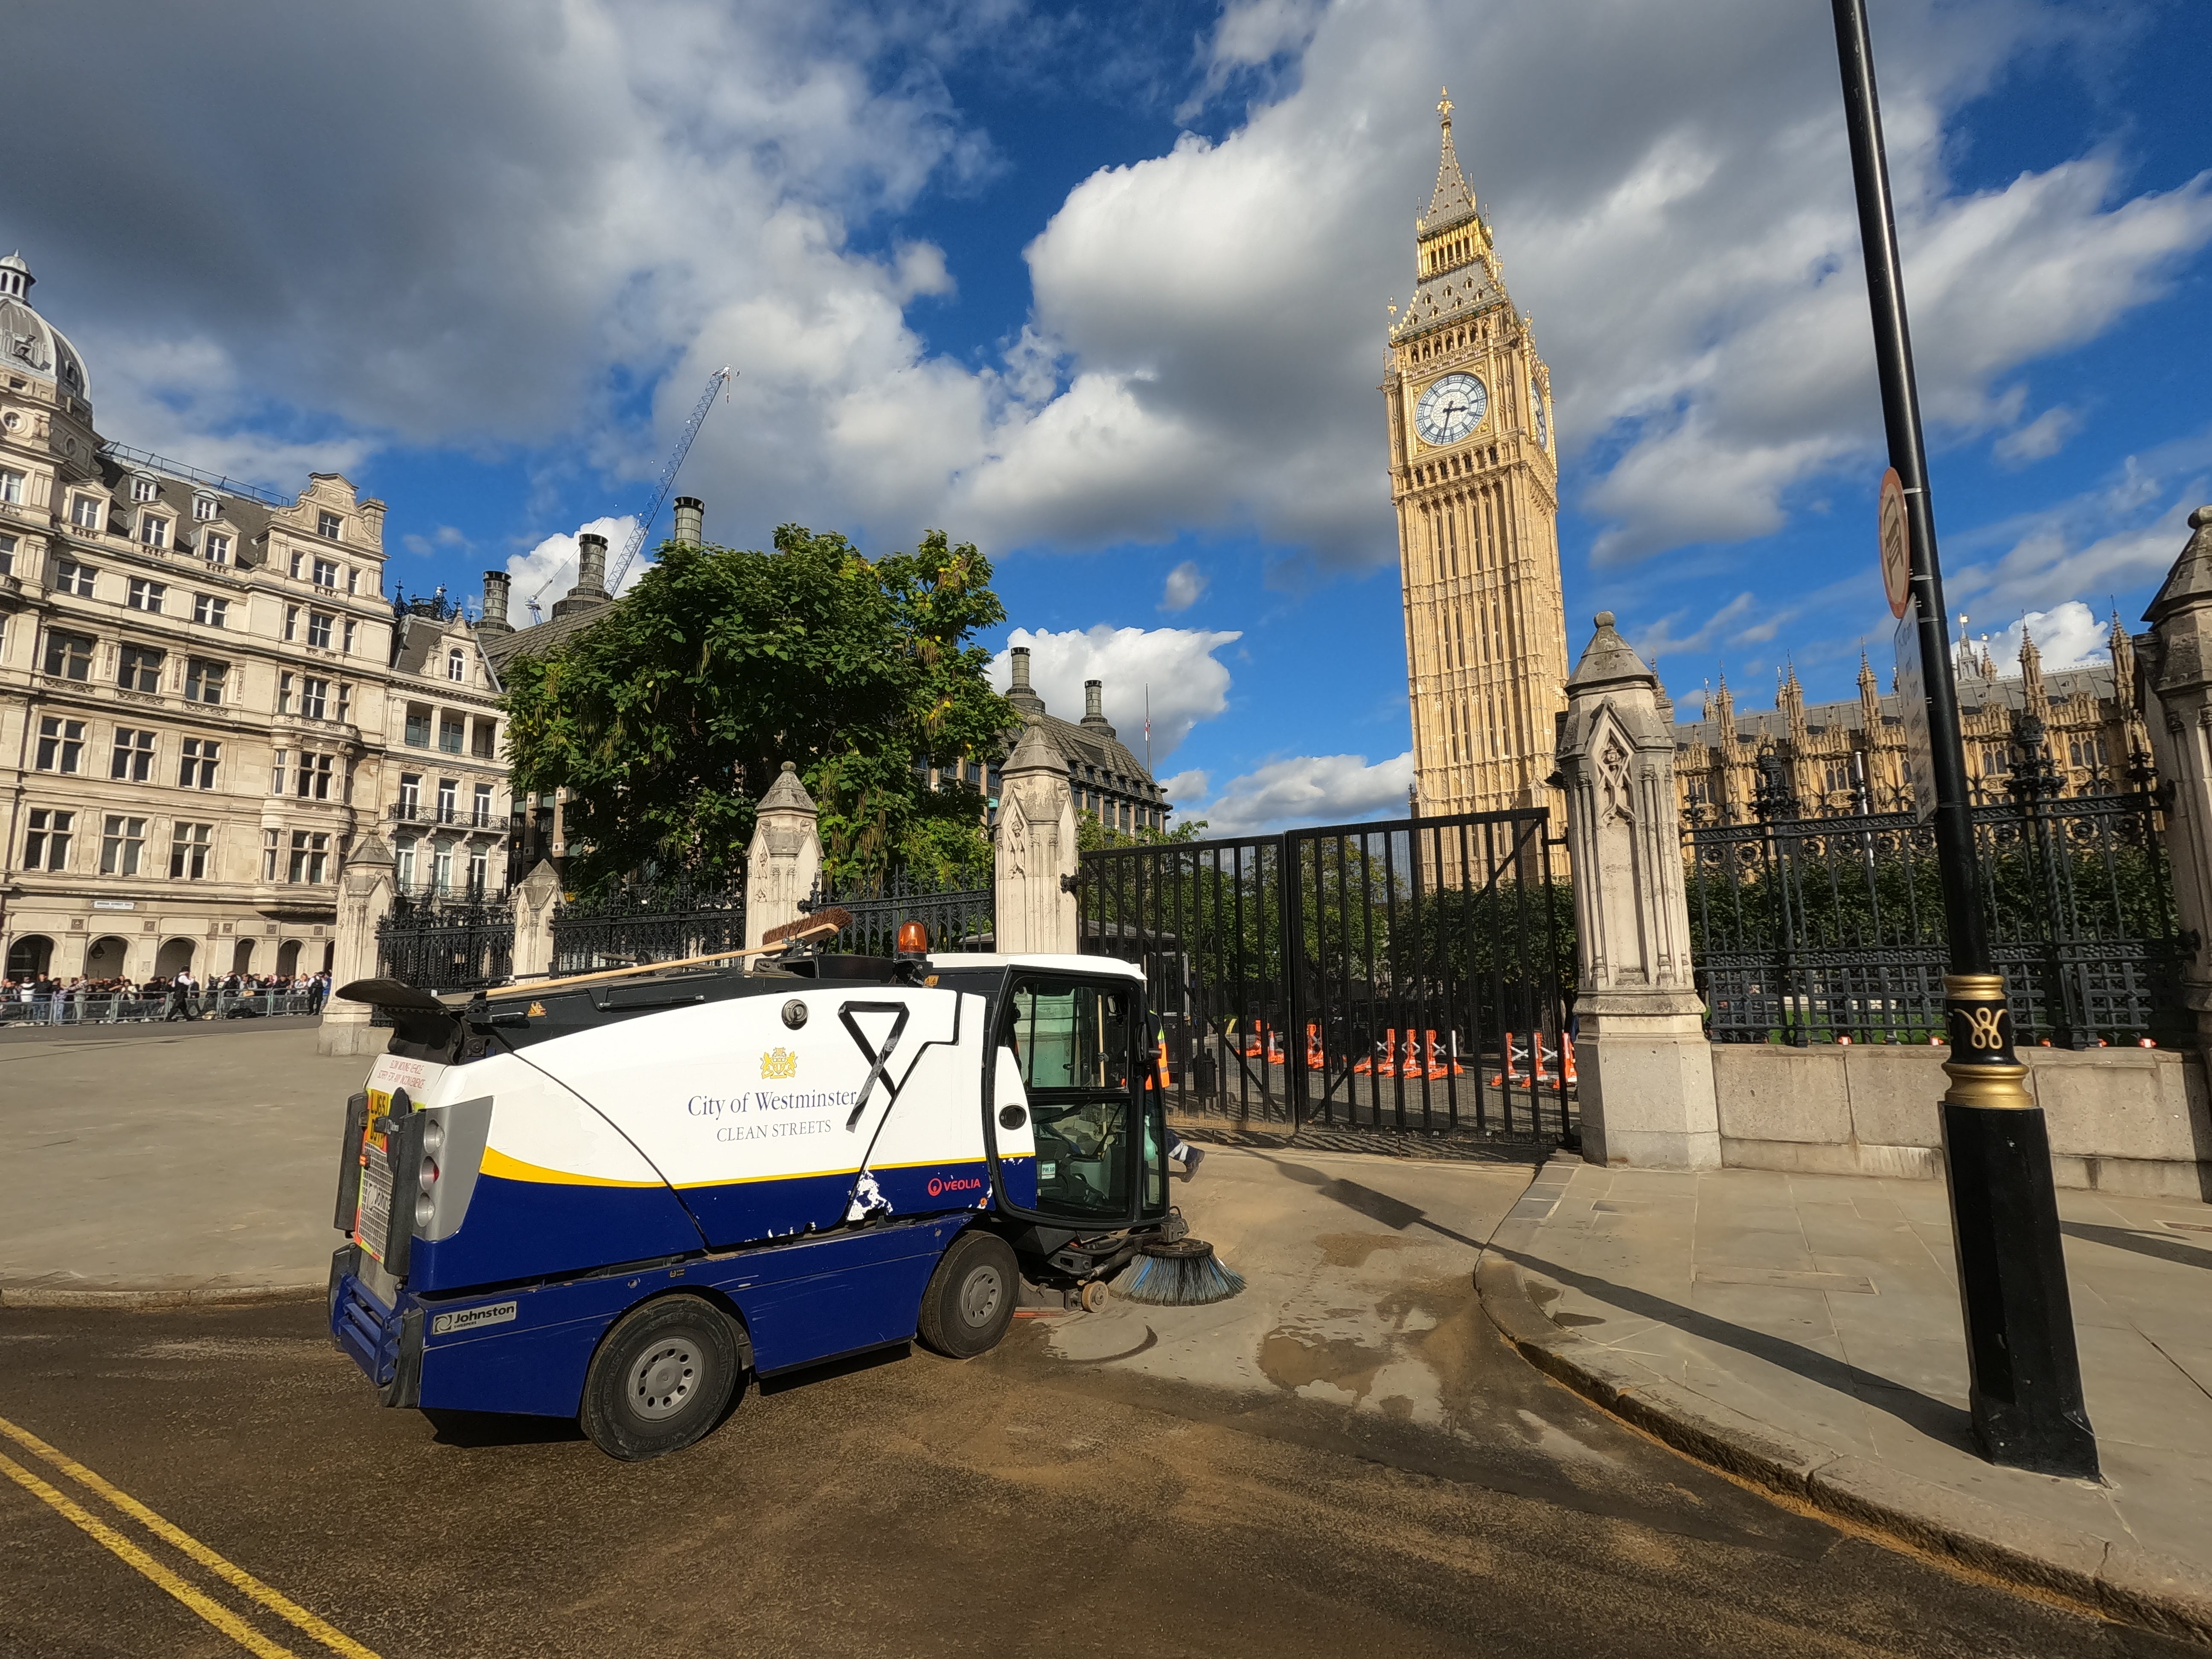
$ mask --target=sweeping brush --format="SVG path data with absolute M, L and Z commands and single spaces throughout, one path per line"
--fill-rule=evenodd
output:
M 1187 1237 L 1173 1240 L 1156 1240 L 1144 1244 L 1133 1263 L 1116 1279 L 1114 1288 L 1119 1297 L 1133 1303 L 1167 1306 L 1201 1306 L 1231 1298 L 1246 1287 L 1243 1278 L 1218 1261 L 1209 1242 Z

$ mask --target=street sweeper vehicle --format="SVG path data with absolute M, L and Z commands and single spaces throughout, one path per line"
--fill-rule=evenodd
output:
M 896 958 L 816 954 L 803 935 L 771 962 L 650 969 L 514 984 L 462 1003 L 388 980 L 356 981 L 337 994 L 381 1008 L 394 1035 L 347 1110 L 335 1222 L 348 1236 L 329 1273 L 329 1326 L 389 1406 L 571 1416 L 604 1451 L 630 1460 L 688 1445 L 718 1423 L 747 1381 L 911 1340 L 957 1358 L 990 1350 L 1010 1327 L 1023 1282 L 1095 1305 L 1105 1280 L 1152 1247 L 1175 1261 L 1188 1247 L 1169 1238 L 1168 1139 L 1147 1047 L 1144 981 L 1136 968 L 1097 957 L 923 956 L 919 937 Z M 818 939 L 831 923 L 794 924 Z

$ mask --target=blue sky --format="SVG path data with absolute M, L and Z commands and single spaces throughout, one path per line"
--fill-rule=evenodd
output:
M 360 16 L 258 3 L 176 8 L 94 2 L 16 20 L 21 61 L 104 63 L 103 119 L 83 124 L 67 76 L 19 82 L 15 125 L 50 152 L 0 203 L 0 243 L 23 247 L 45 311 L 87 352 L 107 435 L 289 489 L 309 468 L 336 468 L 389 502 L 390 584 L 476 596 L 489 567 L 562 592 L 579 529 L 633 512 L 710 368 L 742 371 L 684 471 L 715 539 L 755 546 L 789 520 L 890 549 L 935 525 L 984 546 L 1052 706 L 1073 711 L 1091 673 L 1133 744 L 1149 684 L 1158 771 L 1221 829 L 1358 816 L 1401 802 L 1408 770 L 1402 646 L 1379 394 L 1387 303 L 1411 289 L 1412 223 L 1434 179 L 1437 82 L 1452 85 L 1460 151 L 1554 376 L 1566 503 L 1560 526 L 1572 653 L 1610 608 L 1686 706 L 1721 673 L 1755 708 L 1790 660 L 1814 698 L 1848 696 L 1863 643 L 1886 674 L 1888 629 L 1872 546 L 1880 434 L 1826 7 L 1815 0 L 1561 0 L 1554 5 L 1239 0 L 1228 3 L 714 4 L 700 0 L 386 6 Z M 1952 605 L 2003 659 L 2028 617 L 2051 663 L 2092 654 L 2112 604 L 2132 623 L 2212 489 L 2212 125 L 2183 70 L 2212 46 L 2212 13 L 2197 1 L 1874 0 L 1873 12 Z M 178 85 L 252 88 L 178 113 Z

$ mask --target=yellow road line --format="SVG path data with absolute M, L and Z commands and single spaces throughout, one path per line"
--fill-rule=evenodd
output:
M 291 1650 L 269 1640 L 227 1608 L 199 1591 L 52 1486 L 8 1458 L 0 1455 L 0 1471 L 46 1504 L 184 1605 L 261 1659 L 298 1659 Z
M 0 1417 L 0 1432 L 139 1522 L 155 1534 L 260 1604 L 349 1659 L 379 1659 L 377 1655 L 198 1540 L 86 1467 L 11 1421 Z M 281 1655 L 286 1650 L 271 1648 L 269 1651 Z

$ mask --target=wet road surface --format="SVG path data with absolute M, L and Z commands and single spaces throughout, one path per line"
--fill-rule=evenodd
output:
M 964 1365 L 903 1352 L 752 1391 L 719 1431 L 684 1454 L 640 1466 L 611 1462 L 562 1422 L 380 1410 L 355 1368 L 322 1335 L 319 1303 L 171 1312 L 0 1310 L 0 1443 L 25 1478 L 0 1479 L 0 1654 L 16 1659 L 264 1655 L 500 1656 L 1039 1654 L 1054 1656 L 1728 1656 L 2202 1654 L 1973 1583 L 1772 1505 L 1645 1441 L 1540 1377 L 1482 1330 L 1469 1292 L 1464 1307 L 1439 1307 L 1439 1328 L 1463 1319 L 1454 1431 L 1276 1391 L 1237 1393 L 1066 1358 L 1068 1328 L 1025 1318 L 999 1352 Z M 198 1612 L 81 1522 L 87 1521 L 198 1599 Z

